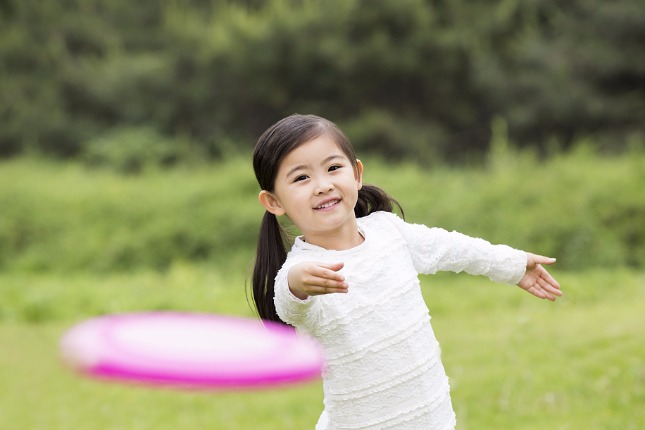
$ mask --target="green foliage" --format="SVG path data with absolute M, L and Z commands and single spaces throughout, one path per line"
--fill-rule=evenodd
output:
M 141 269 L 169 270 L 178 262 L 206 263 L 220 267 L 236 267 L 245 272 L 252 259 L 262 210 L 256 198 L 258 189 L 248 159 L 236 158 L 214 165 L 181 166 L 165 171 L 153 169 L 142 175 L 123 175 L 107 169 L 93 170 L 79 163 L 55 163 L 24 159 L 1 163 L 0 171 L 0 269 L 14 271 L 108 272 Z M 645 152 L 637 149 L 622 157 L 598 156 L 589 146 L 581 143 L 575 151 L 541 160 L 529 152 L 513 150 L 503 136 L 503 121 L 495 124 L 498 133 L 486 168 L 450 168 L 437 165 L 428 172 L 412 164 L 395 164 L 363 159 L 366 166 L 365 182 L 379 185 L 400 201 L 409 221 L 438 226 L 538 253 L 558 257 L 560 267 L 572 269 L 595 267 L 643 267 L 645 250 Z
M 248 250 L 256 237 L 261 212 L 255 196 L 255 183 L 246 161 L 239 160 L 194 170 L 184 167 L 168 172 L 153 170 L 144 176 L 122 176 L 109 170 L 91 170 L 79 164 L 56 164 L 21 160 L 3 164 L 0 170 L 2 216 L 0 222 L 0 267 L 24 270 L 82 270 L 99 271 L 126 270 L 138 267 L 165 269 L 178 260 L 207 261 L 226 265 Z
M 359 151 L 426 162 L 439 158 L 455 160 L 472 159 L 485 153 L 490 140 L 493 117 L 505 118 L 512 141 L 544 151 L 551 140 L 565 147 L 586 135 L 608 148 L 623 150 L 629 135 L 644 135 L 645 57 L 641 55 L 645 14 L 642 0 L 620 0 L 609 5 L 597 0 L 523 2 L 514 0 L 433 2 L 420 0 L 204 1 L 130 3 L 124 0 L 5 0 L 0 11 L 0 157 L 29 151 L 70 158 L 85 154 L 94 138 L 141 125 L 170 138 L 176 146 L 188 138 L 200 154 L 218 158 L 229 152 L 234 141 L 247 150 L 268 125 L 293 112 L 321 114 L 346 127 Z
M 470 10 L 473 26 L 468 33 L 469 43 L 484 48 L 474 51 L 479 72 L 474 76 L 492 108 L 508 120 L 513 141 L 525 144 L 545 142 L 554 137 L 565 143 L 571 143 L 584 136 L 592 136 L 608 148 L 623 148 L 625 136 L 631 132 L 643 133 L 644 98 L 643 73 L 645 69 L 645 59 L 639 54 L 645 37 L 645 6 L 640 0 L 609 3 L 595 0 L 562 3 L 555 1 L 528 2 L 512 1 L 499 1 L 489 13 L 488 5 L 477 4 Z M 482 33 L 489 37 L 478 38 Z
M 174 140 L 161 135 L 154 129 L 147 128 L 127 128 L 123 129 L 113 129 L 104 135 L 89 141 L 85 154 L 85 159 L 90 166 L 107 166 L 123 173 L 138 173 L 147 168 L 162 167 L 168 167 L 189 156 L 182 154 L 182 147 Z

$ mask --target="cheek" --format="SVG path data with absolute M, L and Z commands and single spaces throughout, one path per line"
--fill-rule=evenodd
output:
M 283 208 L 288 211 L 298 210 L 301 206 L 307 202 L 306 200 L 305 193 L 303 189 L 289 189 L 283 190 L 280 194 L 281 198 L 280 200 Z

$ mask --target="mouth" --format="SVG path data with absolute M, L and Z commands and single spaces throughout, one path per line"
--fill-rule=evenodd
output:
M 340 199 L 331 199 L 333 200 L 328 200 L 323 202 L 314 208 L 314 210 L 322 210 L 327 209 L 333 206 L 334 206 L 340 202 Z

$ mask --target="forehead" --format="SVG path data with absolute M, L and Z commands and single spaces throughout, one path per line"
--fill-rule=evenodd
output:
M 324 162 L 331 157 L 340 157 L 348 160 L 347 156 L 336 142 L 330 136 L 322 135 L 300 145 L 285 156 L 280 165 L 280 171 L 290 170 L 298 166 L 304 167 L 317 165 Z

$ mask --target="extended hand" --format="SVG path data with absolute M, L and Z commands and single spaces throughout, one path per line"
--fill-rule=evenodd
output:
M 315 262 L 304 262 L 295 265 L 289 270 L 288 277 L 289 288 L 294 295 L 301 299 L 306 299 L 307 296 L 337 293 L 347 293 L 348 289 L 348 285 L 344 280 L 344 276 L 337 272 L 343 268 L 343 263 L 330 264 Z
M 533 254 L 527 252 L 527 269 L 525 274 L 517 285 L 535 296 L 543 299 L 547 299 L 554 302 L 557 296 L 561 296 L 562 292 L 558 283 L 542 266 L 544 264 L 549 265 L 555 263 L 556 259 Z

